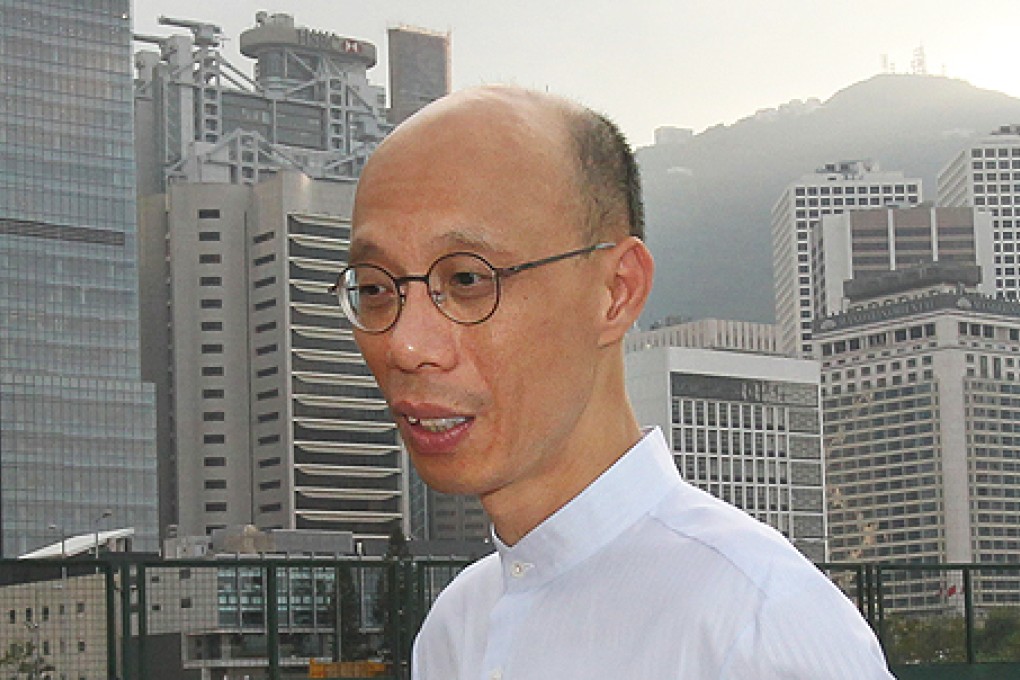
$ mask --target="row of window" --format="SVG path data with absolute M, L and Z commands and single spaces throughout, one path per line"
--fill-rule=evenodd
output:
M 901 184 L 891 185 L 853 185 L 843 186 L 839 185 L 831 186 L 801 186 L 795 187 L 795 196 L 837 195 L 870 194 L 890 194 L 894 193 L 901 194 L 908 193 L 917 194 L 919 185 L 913 183 L 908 185 Z
M 825 357 L 848 352 L 860 351 L 863 347 L 872 348 L 882 347 L 892 344 L 930 337 L 935 337 L 936 327 L 934 323 L 928 323 L 922 325 L 918 325 L 870 334 L 865 337 L 855 337 L 844 340 L 822 343 L 822 356 Z

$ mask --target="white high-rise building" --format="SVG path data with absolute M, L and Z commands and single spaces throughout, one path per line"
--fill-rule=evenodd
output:
M 994 253 L 994 285 L 997 295 L 1010 299 L 1020 299 L 1020 125 L 1008 125 L 963 149 L 938 175 L 938 204 L 944 206 L 966 206 L 985 211 L 991 216 Z
M 256 184 L 171 183 L 167 194 L 142 200 L 142 243 L 143 357 L 153 376 L 165 415 L 159 437 L 164 450 L 166 509 L 180 535 L 200 535 L 235 526 L 350 532 L 371 550 L 383 550 L 391 533 L 404 525 L 405 467 L 395 426 L 330 288 L 347 259 L 354 181 L 315 180 L 293 171 Z
M 396 430 L 333 295 L 327 293 L 347 258 L 353 188 L 364 162 L 389 130 L 383 88 L 369 83 L 368 71 L 377 61 L 372 43 L 297 25 L 290 15 L 258 12 L 254 26 L 240 34 L 241 54 L 256 60 L 254 81 L 222 58 L 220 27 L 190 20 L 164 19 L 160 23 L 190 30 L 190 35 L 140 38 L 160 48 L 138 53 L 135 100 L 141 224 L 143 373 L 157 384 L 160 515 L 162 534 L 200 535 L 235 526 L 349 532 L 369 552 L 383 550 L 391 533 L 406 529 L 406 474 Z
M 814 307 L 812 244 L 812 232 L 823 216 L 855 210 L 893 205 L 905 206 L 918 204 L 921 199 L 921 180 L 907 177 L 901 172 L 881 172 L 876 163 L 865 161 L 845 161 L 828 165 L 791 183 L 784 191 L 772 209 L 772 236 L 776 319 L 779 334 L 778 351 L 791 356 L 810 356 Z

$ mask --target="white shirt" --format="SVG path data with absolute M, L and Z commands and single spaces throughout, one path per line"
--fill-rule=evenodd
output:
M 851 602 L 779 534 L 737 509 L 682 481 L 661 432 L 655 429 L 589 487 L 510 548 L 497 540 L 498 552 L 470 566 L 439 596 L 414 645 L 413 676 L 414 680 L 710 680 L 830 680 L 892 680 L 875 637 Z

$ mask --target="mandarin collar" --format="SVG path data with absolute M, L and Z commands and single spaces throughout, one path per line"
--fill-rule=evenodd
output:
M 506 546 L 492 530 L 493 541 L 499 555 L 506 592 L 526 590 L 542 586 L 602 549 L 651 510 L 669 490 L 680 483 L 680 477 L 661 430 L 657 427 L 647 431 L 631 449 L 577 496 L 512 546 Z

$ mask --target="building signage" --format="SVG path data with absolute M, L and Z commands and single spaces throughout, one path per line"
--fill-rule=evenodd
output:
M 814 385 L 712 375 L 673 372 L 670 377 L 672 396 L 747 403 L 780 404 L 815 407 L 818 405 L 818 388 Z

